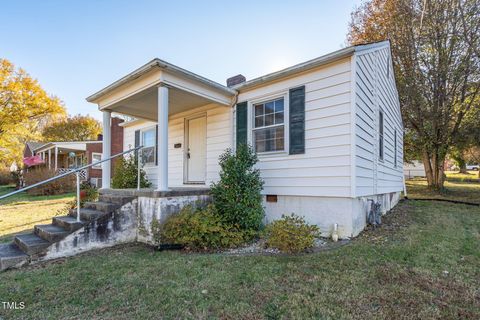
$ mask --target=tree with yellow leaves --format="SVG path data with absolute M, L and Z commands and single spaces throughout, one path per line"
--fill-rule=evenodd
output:
M 25 142 L 29 140 L 37 140 L 41 138 L 41 132 L 44 126 L 51 122 L 59 119 L 65 117 L 66 112 L 62 102 L 57 97 L 47 94 L 37 81 L 21 69 L 16 69 L 12 63 L 5 59 L 0 59 L 0 167 L 10 166 L 13 161 L 20 163 Z

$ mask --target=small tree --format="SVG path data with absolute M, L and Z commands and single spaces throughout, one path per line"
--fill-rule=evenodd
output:
M 262 220 L 264 216 L 264 211 L 262 205 L 261 191 L 263 187 L 263 182 L 260 176 L 259 170 L 254 167 L 258 160 L 253 148 L 247 145 L 241 145 L 234 154 L 229 148 L 225 153 L 220 156 L 219 161 L 221 167 L 220 178 L 220 182 L 211 184 L 211 192 L 216 210 L 224 222 L 234 225 L 246 230 L 259 230 L 262 225 Z
M 136 188 L 137 186 L 138 169 L 136 157 L 132 156 L 126 157 L 121 157 L 115 165 L 115 170 L 114 175 L 112 181 L 112 188 L 121 189 Z M 147 179 L 145 171 L 142 168 L 140 171 L 140 188 L 146 188 L 151 187 L 151 183 Z

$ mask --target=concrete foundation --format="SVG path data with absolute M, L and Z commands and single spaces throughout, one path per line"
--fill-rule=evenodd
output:
M 303 216 L 308 223 L 317 225 L 320 229 L 322 236 L 330 237 L 332 233 L 334 224 L 338 223 L 338 233 L 340 238 L 348 238 L 357 236 L 366 226 L 366 218 L 370 205 L 367 199 L 372 199 L 382 204 L 382 211 L 384 214 L 396 205 L 400 198 L 400 192 L 372 196 L 352 198 L 316 197 L 294 196 L 277 196 L 277 202 L 267 202 L 264 197 L 265 214 L 266 212 L 265 222 L 269 223 L 274 220 L 280 219 L 283 214 L 287 214 L 295 213 L 296 215 Z
M 152 224 L 154 220 L 163 223 L 169 215 L 179 213 L 182 208 L 189 205 L 195 207 L 204 207 L 211 201 L 207 189 L 198 189 L 184 188 L 184 189 L 161 192 L 150 190 L 100 190 L 100 200 L 117 202 L 122 204 L 119 208 L 91 222 L 52 245 L 35 260 L 40 261 L 75 255 L 82 252 L 136 241 L 150 244 L 154 244 L 152 234 Z

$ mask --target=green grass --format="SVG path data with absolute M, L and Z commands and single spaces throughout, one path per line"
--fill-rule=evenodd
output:
M 25 309 L 9 311 L 0 308 L 0 318 L 17 319 L 21 318 L 164 319 L 280 319 L 435 319 L 480 318 L 480 207 L 427 201 L 408 201 L 400 204 L 384 220 L 384 226 L 376 231 L 367 231 L 347 245 L 336 249 L 312 254 L 289 256 L 228 256 L 220 254 L 189 254 L 178 252 L 158 252 L 142 245 L 122 246 L 87 253 L 79 256 L 5 272 L 0 274 L 0 296 L 2 301 L 25 301 Z
M 24 192 L 0 201 L 0 242 L 6 242 L 11 240 L 16 234 L 29 231 L 37 224 L 46 224 L 50 223 L 52 217 L 59 214 L 65 207 L 66 203 L 74 199 L 74 193 L 51 196 L 31 196 Z M 0 195 L 6 194 L 15 190 L 12 186 L 0 186 Z
M 447 177 L 447 180 L 452 181 L 474 182 L 480 182 L 479 177 L 479 173 L 480 172 L 476 171 L 471 170 L 473 171 L 468 171 L 468 173 L 464 174 L 457 171 L 446 171 L 445 173 Z
M 441 192 L 434 191 L 427 188 L 427 183 L 426 179 L 414 179 L 406 181 L 408 197 L 412 199 L 443 199 L 463 201 L 467 202 L 480 203 L 480 182 L 467 182 L 448 178 L 444 185 L 445 190 Z

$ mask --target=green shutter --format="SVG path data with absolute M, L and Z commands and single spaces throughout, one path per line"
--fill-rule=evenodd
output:
M 243 103 L 238 103 L 236 107 L 236 144 L 237 148 L 242 144 L 246 144 L 247 142 L 247 102 L 241 102 Z
M 136 130 L 135 133 L 135 148 L 139 146 L 140 146 L 140 130 Z M 138 150 L 137 150 L 133 153 L 135 154 L 135 158 L 137 158 L 138 152 Z
M 305 153 L 305 86 L 294 88 L 289 90 L 289 153 L 290 154 L 301 154 Z

